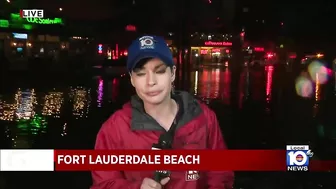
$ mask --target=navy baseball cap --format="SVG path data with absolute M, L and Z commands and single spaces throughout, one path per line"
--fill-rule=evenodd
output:
M 127 68 L 129 72 L 130 72 L 134 69 L 140 60 L 147 58 L 158 58 L 164 62 L 167 66 L 173 66 L 174 64 L 172 53 L 166 42 L 164 38 L 156 36 L 142 36 L 133 41 L 131 45 L 130 45 L 128 49 Z

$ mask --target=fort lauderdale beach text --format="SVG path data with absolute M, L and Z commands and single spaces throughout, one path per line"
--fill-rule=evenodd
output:
M 200 164 L 200 155 L 93 155 L 95 156 L 89 155 L 57 155 L 57 163 L 60 164 L 158 164 L 156 165 L 165 164 L 174 164 L 178 165 L 185 164 Z

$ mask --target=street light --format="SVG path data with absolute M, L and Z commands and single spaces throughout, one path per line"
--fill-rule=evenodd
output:
M 8 3 L 10 3 L 10 0 L 7 0 Z
M 59 7 L 59 11 L 62 11 L 64 9 L 60 8 Z

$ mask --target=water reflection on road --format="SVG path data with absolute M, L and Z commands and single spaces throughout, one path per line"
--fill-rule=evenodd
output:
M 219 99 L 223 100 L 224 103 L 229 104 L 230 102 L 230 71 L 227 69 L 222 70 L 219 68 L 214 68 L 212 69 L 205 69 L 198 71 L 196 71 L 192 72 L 192 77 L 191 81 L 192 83 L 193 93 L 203 99 Z
M 331 99 L 326 99 L 323 93 L 325 86 L 317 81 L 313 88 L 315 92 L 308 98 L 299 97 L 295 92 L 295 82 L 296 76 L 272 65 L 259 68 L 245 68 L 240 76 L 239 89 L 236 94 L 231 92 L 231 72 L 224 68 L 206 68 L 193 71 L 191 75 L 191 86 L 188 90 L 210 105 L 216 112 L 225 137 L 230 148 L 282 148 L 287 143 L 308 143 L 317 146 L 330 145 L 335 132 L 333 116 L 335 100 Z M 105 78 L 98 76 L 82 85 L 49 83 L 49 87 L 36 85 L 35 87 L 25 88 L 18 85 L 15 91 L 9 90 L 0 95 L 0 127 L 4 134 L 1 143 L 1 148 L 49 148 L 88 149 L 93 148 L 95 136 L 101 124 L 117 109 L 128 100 L 133 91 L 128 78 L 123 76 L 110 78 Z M 60 187 L 64 187 L 58 180 L 63 178 L 63 183 L 68 181 L 74 183 L 75 188 L 87 188 L 91 181 L 89 175 L 69 174 L 60 175 L 56 174 L 47 176 L 40 173 L 42 177 Z M 239 112 L 231 111 L 231 94 L 237 95 L 239 100 Z M 13 188 L 21 187 L 20 183 L 16 182 L 13 176 L 8 178 Z M 29 175 L 25 186 L 36 185 L 35 181 L 29 181 Z M 328 152 L 321 148 L 321 156 Z M 42 183 L 38 186 L 47 186 Z
M 192 84 L 192 92 L 199 97 L 203 99 L 217 99 L 223 101 L 221 102 L 227 105 L 230 105 L 231 85 L 231 71 L 227 68 L 222 69 L 218 68 L 209 68 L 192 72 L 192 76 L 191 80 Z M 259 101 L 264 101 L 269 103 L 271 101 L 274 66 L 266 66 L 264 72 L 261 70 L 253 71 L 249 71 L 249 69 L 245 68 L 242 73 L 240 79 L 240 89 L 237 95 L 240 96 L 242 101 L 250 97 L 254 100 Z
M 50 89 L 39 90 L 39 88 L 19 88 L 14 92 L 9 91 L 3 94 L 0 98 L 1 109 L 0 110 L 0 116 L 1 124 L 5 129 L 7 140 L 8 147 L 27 148 L 32 147 L 35 139 L 27 139 L 35 136 L 44 137 L 44 135 L 53 136 L 70 134 L 79 136 L 75 128 L 80 128 L 80 123 L 85 125 L 81 127 L 80 132 L 92 138 L 96 135 L 90 131 L 98 130 L 101 122 L 128 100 L 130 96 L 133 92 L 127 77 L 117 77 L 111 78 L 95 77 L 92 82 L 85 85 L 79 85 L 65 86 L 53 88 L 52 83 Z M 269 129 L 279 124 L 266 115 L 272 114 L 275 118 L 282 116 L 283 120 L 289 117 L 295 117 L 295 113 L 288 115 L 288 104 L 300 104 L 298 111 L 302 114 L 306 114 L 307 118 L 312 119 L 318 115 L 323 87 L 317 80 L 314 87 L 315 93 L 309 98 L 296 99 L 295 95 L 290 95 L 292 87 L 288 86 L 290 76 L 286 73 L 279 73 L 274 66 L 266 66 L 258 69 L 245 68 L 241 74 L 239 86 L 237 93 L 241 114 L 232 116 L 230 110 L 223 107 L 230 107 L 231 103 L 231 80 L 231 72 L 226 68 L 207 68 L 193 71 L 191 75 L 191 88 L 188 90 L 210 105 L 216 112 L 219 117 L 230 117 L 231 121 L 234 121 L 234 116 L 244 116 L 252 121 L 255 120 L 258 127 L 250 124 L 249 129 L 256 130 L 266 124 Z M 224 130 L 241 124 L 233 122 L 221 122 Z M 56 145 L 51 147 L 57 147 L 58 141 L 57 136 L 52 144 Z M 307 113 L 307 108 L 312 110 L 313 114 Z M 236 138 L 232 132 L 229 137 Z M 68 132 L 70 126 L 73 133 Z M 269 120 L 265 123 L 261 120 Z M 29 140 L 24 143 L 23 140 Z M 53 125 L 51 129 L 49 125 Z

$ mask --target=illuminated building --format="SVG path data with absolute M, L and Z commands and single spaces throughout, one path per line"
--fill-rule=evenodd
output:
M 9 13 L 8 20 L 0 19 L 0 41 L 3 40 L 4 44 L 4 49 L 6 57 L 12 62 L 18 59 L 22 60 L 24 58 L 28 59 L 28 57 L 32 56 L 37 57 L 44 56 L 44 54 L 50 54 L 56 50 L 61 49 L 61 41 L 59 36 L 51 35 L 44 35 L 39 32 L 38 31 L 39 35 L 33 34 L 32 31 L 47 27 L 54 26 L 54 31 L 60 30 L 64 24 L 62 18 L 21 18 L 19 13 Z M 59 48 L 55 48 L 55 44 L 57 44 Z
M 72 99 L 73 105 L 73 115 L 74 115 L 76 119 L 82 118 L 86 118 L 88 114 L 91 103 L 90 94 L 90 90 L 80 87 L 76 87 L 78 88 L 71 89 L 70 98 Z
M 16 104 L 12 103 L 14 104 L 7 103 L 6 101 L 0 100 L 0 120 L 9 121 L 13 121 L 15 118 L 15 112 L 17 108 Z
M 199 63 L 201 62 L 206 64 L 217 63 L 223 62 L 224 66 L 226 62 L 231 58 L 232 40 L 232 35 L 228 34 L 211 34 L 201 33 L 195 32 L 189 36 L 190 38 L 188 39 L 190 48 L 184 49 L 187 55 L 191 57 L 191 62 L 195 63 Z M 128 46 L 130 42 L 129 39 L 135 40 L 129 36 L 120 37 L 121 40 L 116 39 L 117 43 L 111 46 L 103 45 L 103 49 L 102 53 L 98 48 L 97 53 L 106 56 L 106 58 L 114 60 L 116 59 L 120 59 L 125 56 L 127 56 L 127 50 L 125 50 Z M 167 44 L 172 52 L 175 63 L 179 57 L 180 59 L 180 54 L 177 43 L 176 38 L 176 33 L 170 32 L 164 36 Z M 123 40 L 126 38 L 127 40 Z
M 47 122 L 45 117 L 35 112 L 35 108 L 37 104 L 36 93 L 34 89 L 25 89 L 27 90 L 18 89 L 17 91 L 9 102 L 13 102 L 14 103 L 9 103 L 0 98 L 0 120 L 4 121 L 5 131 L 5 137 L 9 140 L 9 144 L 11 148 L 32 148 L 34 141 L 36 135 L 46 132 L 47 126 Z
M 63 31 L 67 26 L 67 30 L 77 30 L 75 26 L 71 23 L 66 24 L 62 18 L 53 17 L 45 18 L 21 18 L 19 13 L 11 13 L 6 17 L 9 19 L 0 19 L 0 46 L 4 47 L 5 55 L 11 64 L 10 65 L 10 69 L 16 69 L 19 65 L 21 69 L 27 69 L 30 64 L 16 64 L 16 60 L 27 61 L 31 58 L 38 58 L 43 59 L 52 57 L 54 62 L 55 61 L 63 62 L 61 60 L 68 57 L 70 55 L 91 55 L 95 54 L 92 45 L 92 38 L 85 37 L 68 35 L 70 36 L 64 36 Z M 85 29 L 78 27 L 80 31 L 85 31 Z
M 15 95 L 16 109 L 17 107 L 15 114 L 16 112 L 16 118 L 19 119 L 31 119 L 35 114 L 34 108 L 37 103 L 36 98 L 35 90 L 33 89 L 23 91 L 19 89 Z
M 191 50 L 190 54 L 191 58 L 191 61 L 197 64 L 209 65 L 216 64 L 222 64 L 225 66 L 229 66 L 225 63 L 231 58 L 232 54 L 231 55 L 232 42 L 231 37 L 232 39 L 232 35 L 226 34 L 206 34 L 195 33 L 191 35 L 190 46 L 191 44 Z
M 34 89 L 24 90 L 19 89 L 16 93 L 14 97 L 14 103 L 8 103 L 4 101 L 0 100 L 0 120 L 7 121 L 5 127 L 5 135 L 9 143 L 11 148 L 32 148 L 34 137 L 31 137 L 41 133 L 45 133 L 47 126 L 47 122 L 45 118 L 35 112 L 34 108 L 37 103 Z
M 54 116 L 55 118 L 59 118 L 64 99 L 63 97 L 63 93 L 61 92 L 50 92 L 49 94 L 45 95 L 45 99 L 44 104 L 42 111 L 42 115 L 50 116 Z

